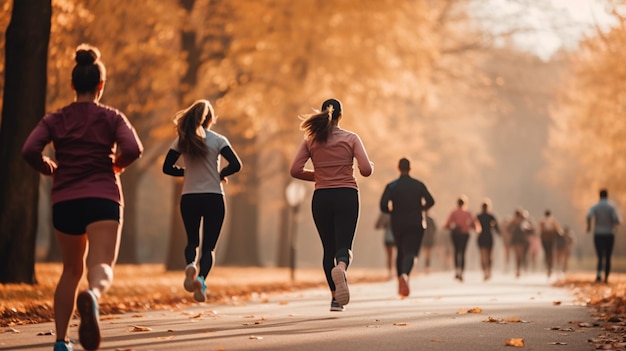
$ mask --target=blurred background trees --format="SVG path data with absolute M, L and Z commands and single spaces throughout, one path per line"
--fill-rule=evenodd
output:
M 396 177 L 397 159 L 408 156 L 413 162 L 412 174 L 426 183 L 438 202 L 431 214 L 439 222 L 443 221 L 460 193 L 470 196 L 470 209 L 477 211 L 485 196 L 493 200 L 495 213 L 502 218 L 521 205 L 537 217 L 548 207 L 563 222 L 581 231 L 586 207 L 597 197 L 598 188 L 606 185 L 617 204 L 625 202 L 626 190 L 617 177 L 625 166 L 621 155 L 624 105 L 624 32 L 623 1 L 610 1 L 607 6 L 614 20 L 612 28 L 600 27 L 577 46 L 570 46 L 548 57 L 538 54 L 536 45 L 519 46 L 515 36 L 530 32 L 528 18 L 538 11 L 570 26 L 561 12 L 542 1 L 408 0 L 351 1 L 213 0 L 147 0 L 143 2 L 54 0 L 49 50 L 46 110 L 53 111 L 73 99 L 69 79 L 75 46 L 86 41 L 100 48 L 109 73 L 103 102 L 124 111 L 135 126 L 147 150 L 143 158 L 123 174 L 126 203 L 124 235 L 120 263 L 163 262 L 171 269 L 181 268 L 183 236 L 178 210 L 180 183 L 160 173 L 161 162 L 175 135 L 171 121 L 173 114 L 201 97 L 211 100 L 220 119 L 213 129 L 227 136 L 243 160 L 244 168 L 226 186 L 227 218 L 217 251 L 217 263 L 232 265 L 285 265 L 289 232 L 289 211 L 283 193 L 289 181 L 288 167 L 302 136 L 298 116 L 314 111 L 325 98 L 336 97 L 343 101 L 346 114 L 341 126 L 359 133 L 377 169 L 369 179 L 360 179 L 362 214 L 355 246 L 355 265 L 372 266 L 382 265 L 381 236 L 373 227 L 379 197 L 385 183 Z M 306 183 L 308 194 L 299 228 L 300 263 L 304 265 L 318 265 L 320 246 L 307 208 L 313 186 Z M 54 240 L 50 240 L 48 185 L 42 177 L 39 232 L 40 257 L 55 259 Z M 0 0 L 0 10 L 9 14 L 13 1 Z M 504 13 L 489 5 L 496 2 L 514 10 Z M 1 16 L 0 23 L 6 29 L 7 16 Z M 10 235 L 1 227 L 0 237 Z M 0 49 L 6 44 L 2 35 Z

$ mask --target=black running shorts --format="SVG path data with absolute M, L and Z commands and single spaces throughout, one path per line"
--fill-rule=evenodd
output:
M 73 235 L 81 235 L 86 233 L 86 227 L 93 222 L 105 220 L 112 220 L 120 222 L 121 210 L 119 203 L 111 200 L 99 198 L 85 198 L 60 202 L 53 205 L 52 212 L 53 225 L 55 229 L 63 233 Z

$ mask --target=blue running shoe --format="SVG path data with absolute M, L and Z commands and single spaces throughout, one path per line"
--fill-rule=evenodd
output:
M 77 307 L 81 319 L 79 329 L 79 340 L 84 349 L 89 351 L 93 350 L 97 350 L 100 344 L 101 340 L 99 325 L 99 315 L 97 298 L 93 292 L 90 289 L 80 292 L 77 298 Z
M 57 341 L 54 345 L 53 351 L 73 351 L 73 348 L 70 343 L 66 343 L 65 341 Z
M 204 302 L 206 299 L 206 286 L 204 278 L 205 277 L 199 276 L 194 280 L 194 293 L 193 298 L 198 302 Z

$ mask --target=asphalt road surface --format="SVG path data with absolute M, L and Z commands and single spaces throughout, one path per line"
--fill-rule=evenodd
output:
M 481 350 L 595 350 L 589 340 L 602 332 L 600 327 L 594 326 L 589 309 L 576 303 L 571 291 L 551 286 L 545 275 L 526 275 L 517 279 L 512 276 L 496 275 L 488 282 L 483 282 L 478 272 L 468 272 L 463 283 L 455 281 L 451 272 L 412 276 L 410 281 L 411 295 L 405 299 L 398 298 L 396 280 L 383 283 L 350 285 L 351 301 L 344 312 L 330 312 L 330 293 L 322 289 L 307 290 L 275 295 L 259 296 L 251 301 L 232 301 L 227 304 L 198 304 L 181 310 L 159 311 L 101 317 L 103 339 L 100 350 L 131 351 L 303 350 L 327 351 L 376 350 Z M 44 335 L 55 327 L 50 323 L 15 327 L 16 333 L 6 330 L 0 334 L 0 350 L 51 351 L 55 336 Z M 70 332 L 72 338 L 77 338 L 77 325 L 72 325 Z M 83 350 L 76 343 L 74 350 Z M 518 346 L 506 346 L 507 341 Z

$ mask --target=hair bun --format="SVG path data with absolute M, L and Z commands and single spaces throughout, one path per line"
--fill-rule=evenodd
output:
M 76 50 L 75 60 L 78 65 L 90 65 L 95 63 L 100 57 L 100 53 L 98 49 L 94 47 L 87 44 L 81 44 Z

